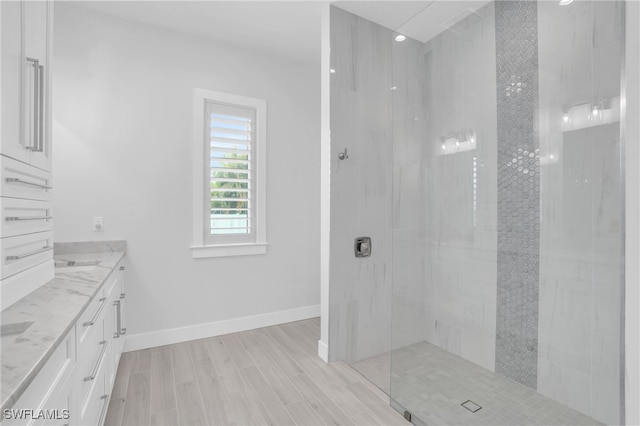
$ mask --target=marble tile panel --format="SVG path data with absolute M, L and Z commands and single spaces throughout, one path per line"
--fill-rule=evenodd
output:
M 540 378 L 538 384 L 538 392 L 557 401 L 583 413 L 587 414 L 591 413 L 591 380 L 589 375 L 582 374 L 576 371 L 547 361 L 539 358 L 538 365 L 538 374 Z
M 619 421 L 620 415 L 620 404 L 621 390 L 620 379 L 620 364 L 618 344 L 619 340 L 619 335 L 613 334 L 605 334 L 595 332 L 593 336 L 591 385 L 592 392 L 591 409 L 590 415 L 608 424 L 615 424 Z

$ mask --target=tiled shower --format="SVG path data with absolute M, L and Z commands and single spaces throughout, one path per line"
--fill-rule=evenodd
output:
M 443 24 L 441 33 L 427 40 L 402 39 L 400 28 L 387 28 L 335 6 L 331 10 L 331 221 L 329 359 L 345 360 L 389 394 L 393 406 L 410 414 L 415 424 L 619 424 L 624 422 L 623 361 L 623 241 L 624 229 L 620 110 L 625 2 L 584 0 L 560 4 L 555 1 L 499 1 L 463 11 Z M 353 256 L 353 237 L 372 237 L 372 256 L 360 259 Z M 349 156 L 337 158 L 347 148 Z

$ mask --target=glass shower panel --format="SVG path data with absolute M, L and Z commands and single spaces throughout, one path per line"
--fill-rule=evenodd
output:
M 392 151 L 391 130 L 391 30 L 336 7 L 331 6 L 331 202 L 330 273 L 329 360 L 345 360 L 381 388 L 389 392 L 389 373 L 391 274 L 391 163 Z M 371 240 L 370 256 L 356 257 L 354 250 L 354 239 L 368 236 Z
M 411 52 L 403 42 L 394 45 L 394 116 L 394 175 L 392 341 L 391 399 L 394 404 L 428 424 L 465 424 L 467 420 L 455 416 L 443 399 L 450 401 L 456 397 L 448 391 L 460 387 L 467 387 L 468 374 L 455 375 L 455 371 L 471 372 L 464 362 L 491 370 L 495 364 L 496 224 L 496 103 L 494 5 L 490 4 L 463 19 L 447 31 L 421 45 L 417 53 Z M 396 106 L 404 103 L 404 87 L 409 93 L 420 94 L 415 114 L 409 117 L 398 117 Z M 420 72 L 402 72 L 402 65 L 411 54 Z M 406 130 L 411 121 L 417 126 L 412 133 Z M 466 399 L 478 399 L 472 391 Z M 415 75 L 420 76 L 416 82 L 410 79 Z
M 544 2 L 538 2 L 539 95 L 540 184 L 540 268 L 537 388 L 539 392 L 607 424 L 622 423 L 623 391 L 621 377 L 623 290 L 621 275 L 623 261 L 623 211 L 620 138 L 620 92 L 624 2 L 573 2 L 567 8 Z
M 620 136 L 620 91 L 623 2 L 580 1 L 563 6 L 556 2 L 494 1 L 475 11 L 467 10 L 442 24 L 447 29 L 424 43 L 412 39 L 392 44 L 393 159 L 391 380 L 391 402 L 399 411 L 411 413 L 413 423 L 442 424 L 585 424 L 622 422 L 623 393 L 621 385 L 622 323 L 622 196 Z

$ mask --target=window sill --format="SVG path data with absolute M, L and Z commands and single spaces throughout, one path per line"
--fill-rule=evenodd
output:
M 255 255 L 259 255 L 266 254 L 268 243 L 252 243 L 248 244 L 231 244 L 217 245 L 195 246 L 191 246 L 192 257 L 195 259 L 203 258 L 224 257 L 238 256 Z

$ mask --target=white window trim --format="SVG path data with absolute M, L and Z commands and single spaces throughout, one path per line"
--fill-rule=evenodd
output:
M 266 116 L 267 102 L 264 100 L 198 88 L 194 88 L 194 95 L 193 114 L 194 118 L 192 156 L 193 194 L 193 230 L 191 250 L 193 258 L 202 258 L 266 254 L 268 245 L 266 235 L 266 163 L 267 123 Z M 252 243 L 206 245 L 204 232 L 205 226 L 205 208 L 210 203 L 205 192 L 208 170 L 208 151 L 204 145 L 205 111 L 205 104 L 206 100 L 251 107 L 256 109 L 257 140 L 255 144 L 256 212 L 256 241 Z

